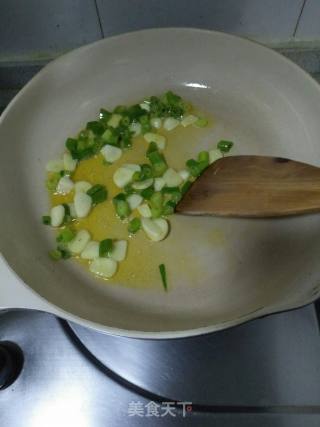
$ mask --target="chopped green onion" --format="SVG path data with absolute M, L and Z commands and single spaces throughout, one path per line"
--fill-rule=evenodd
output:
M 151 213 L 151 217 L 154 219 L 161 217 L 161 216 L 163 212 L 163 208 L 161 207 L 152 206 L 150 207 Z
M 119 129 L 119 133 L 120 147 L 123 149 L 130 148 L 132 145 L 132 140 L 133 132 L 131 132 L 128 128 L 124 128 L 120 126 Z
M 209 165 L 209 163 L 205 161 L 203 161 L 199 162 L 200 175 Z
M 116 106 L 113 111 L 113 113 L 120 114 L 122 114 L 126 112 L 127 108 L 126 106 L 120 105 L 118 106 Z
M 167 281 L 166 268 L 164 264 L 160 264 L 159 267 L 160 274 L 163 286 L 165 291 L 167 291 L 168 287 L 167 286 Z
M 209 164 L 209 152 L 207 151 L 201 151 L 200 153 L 199 151 L 198 158 L 198 162 L 207 162 L 205 163 Z
M 162 192 L 162 194 L 170 196 L 165 199 L 169 200 L 168 199 L 176 204 L 181 199 L 182 195 L 181 191 L 180 191 L 179 187 L 163 187 Z
M 141 166 L 140 177 L 140 181 L 143 181 L 147 179 L 152 178 L 152 167 L 150 165 L 146 164 L 142 164 Z
M 152 117 L 161 117 L 159 118 L 168 117 L 181 118 L 187 110 L 187 105 L 182 99 L 179 95 L 177 95 L 170 91 L 167 91 L 161 98 L 154 96 L 150 97 L 149 102 L 150 109 L 150 113 Z
M 142 134 L 146 133 L 151 131 L 152 127 L 150 121 L 150 119 L 148 115 L 145 114 L 139 117 L 139 121 L 141 125 L 141 130 Z
M 151 198 L 155 191 L 152 185 L 151 187 L 149 187 L 141 191 L 141 195 L 144 199 L 149 200 Z
M 164 194 L 171 194 L 177 192 L 181 191 L 180 190 L 179 187 L 170 187 L 164 186 L 161 191 Z
M 174 202 L 170 201 L 169 201 L 163 206 L 162 213 L 162 214 L 166 216 L 171 215 L 174 213 L 175 208 L 176 204 Z
M 49 252 L 49 256 L 54 260 L 56 261 L 62 259 L 67 259 L 71 257 L 71 255 L 69 251 L 61 247 L 58 247 L 58 248 Z
M 50 225 L 51 223 L 51 217 L 47 215 L 43 216 L 42 217 L 42 223 L 46 225 Z
M 119 131 L 116 129 L 112 128 L 108 128 L 102 135 L 101 137 L 103 142 L 103 144 L 107 144 L 115 146 L 119 146 Z
M 166 162 L 159 162 L 154 164 L 152 170 L 153 168 L 153 176 L 156 177 L 161 177 L 165 172 L 168 168 Z
M 63 203 L 64 210 L 65 208 L 65 213 L 66 215 L 70 215 L 70 206 L 69 205 L 65 203 L 64 205 Z
M 157 151 L 152 151 L 151 153 L 147 154 L 147 156 L 152 165 L 159 163 L 165 162 L 165 158 L 164 158 L 163 154 Z
M 93 205 L 94 203 L 95 205 L 105 201 L 107 198 L 107 192 L 106 187 L 100 184 L 97 184 L 93 186 L 87 191 L 87 194 L 91 197 Z
M 130 117 L 128 115 L 124 115 L 121 120 L 120 123 L 121 126 L 128 127 L 130 125 L 131 121 Z
M 222 140 L 217 143 L 217 148 L 223 153 L 228 153 L 234 144 L 232 141 Z
M 60 246 L 58 246 L 57 250 L 59 250 L 61 254 L 61 258 L 64 259 L 69 259 L 71 257 L 71 253 L 66 249 Z
M 150 161 L 152 165 L 153 175 L 155 177 L 159 177 L 163 175 L 164 173 L 168 168 L 167 163 L 163 154 L 158 152 L 159 151 L 154 151 L 148 154 L 149 161 Z
M 151 207 L 158 208 L 162 208 L 163 200 L 163 194 L 160 192 L 155 192 L 150 199 L 150 203 Z
M 132 122 L 134 121 L 138 121 L 141 116 L 145 114 L 145 110 L 141 108 L 139 104 L 135 104 L 127 108 L 126 113 L 130 118 Z
M 58 173 L 51 173 L 46 181 L 46 187 L 49 191 L 53 192 L 56 190 L 58 182 L 59 182 L 60 178 L 61 178 L 60 173 L 56 172 Z
M 155 192 L 150 199 L 150 206 L 152 218 L 159 218 L 163 213 L 163 206 L 164 198 L 162 192 L 158 191 L 160 192 Z
M 134 218 L 129 222 L 128 227 L 128 232 L 134 234 L 138 231 L 140 230 L 141 226 L 141 222 L 140 218 Z
M 113 203 L 115 207 L 116 212 L 120 219 L 124 219 L 128 217 L 130 215 L 131 211 L 129 204 L 126 199 L 126 195 L 124 193 L 120 193 L 115 197 L 113 199 Z
M 127 184 L 123 189 L 125 191 L 126 195 L 130 195 L 136 192 L 135 191 L 134 189 L 133 189 L 131 184 Z
M 199 166 L 199 162 L 193 159 L 189 159 L 186 163 L 186 166 L 192 176 L 197 177 L 201 174 L 201 167 Z
M 152 151 L 147 151 L 147 156 L 149 160 L 152 165 L 152 172 L 154 177 L 159 177 L 163 175 L 164 173 L 168 168 L 167 163 L 163 154 L 156 150 Z
M 119 193 L 118 195 L 113 198 L 113 203 L 115 204 L 119 201 L 125 201 L 126 199 L 126 195 L 123 193 Z
M 99 245 L 99 256 L 102 257 L 108 257 L 112 251 L 113 247 L 113 243 L 112 239 L 105 239 L 101 241 Z
M 72 138 L 68 138 L 65 144 L 67 149 L 68 149 L 71 154 L 73 158 L 77 158 L 77 154 L 76 156 L 77 150 L 77 143 L 78 143 L 77 139 Z
M 156 143 L 155 142 L 151 142 L 149 145 L 149 146 L 146 153 L 146 157 L 149 158 L 149 154 L 153 153 L 151 152 L 156 152 L 158 151 L 158 147 Z
M 100 120 L 106 124 L 107 124 L 107 123 L 111 117 L 112 113 L 108 111 L 107 110 L 102 108 L 101 110 L 100 108 L 100 112 L 99 116 Z
M 200 127 L 202 128 L 207 126 L 208 122 L 209 121 L 205 118 L 198 118 L 196 122 L 195 123 L 194 122 L 195 126 Z
M 124 219 L 128 217 L 130 215 L 131 211 L 129 205 L 127 201 L 119 201 L 116 206 L 116 210 L 117 214 L 120 218 L 120 219 Z
M 136 171 L 132 176 L 132 181 L 136 182 L 141 181 L 141 176 L 139 171 Z
M 62 243 L 67 243 L 71 241 L 75 236 L 75 232 L 73 231 L 69 228 L 65 228 L 58 234 L 57 239 L 56 237 L 57 242 Z
M 182 186 L 181 189 L 182 196 L 183 195 L 190 189 L 190 188 L 192 184 L 190 181 L 185 182 Z
M 66 146 L 68 150 L 69 150 L 71 154 L 73 159 L 81 160 L 92 156 L 100 150 L 102 146 L 100 137 L 95 137 L 95 134 L 90 130 L 86 129 L 79 133 L 78 139 L 68 138 L 66 142 Z
M 86 129 L 90 130 L 96 135 L 101 135 L 104 133 L 105 129 L 105 127 L 101 122 L 97 121 L 92 121 L 87 123 Z

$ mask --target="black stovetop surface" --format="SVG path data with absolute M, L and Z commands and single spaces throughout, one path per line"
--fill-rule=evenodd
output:
M 106 335 L 58 319 L 51 315 L 34 311 L 9 311 L 0 313 L 0 342 L 7 348 L 16 344 L 23 353 L 23 365 L 20 373 L 13 383 L 0 391 L 0 426 L 14 427 L 73 426 L 81 427 L 128 426 L 178 426 L 182 425 L 199 426 L 320 426 L 320 352 L 319 325 L 314 304 L 300 309 L 267 317 L 224 331 L 204 336 L 185 339 L 156 341 L 124 338 Z M 188 410 L 183 417 L 182 402 L 188 402 Z M 171 413 L 163 416 L 167 405 L 171 407 Z

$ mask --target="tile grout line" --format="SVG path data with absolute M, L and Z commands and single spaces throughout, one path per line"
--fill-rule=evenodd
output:
M 94 0 L 95 7 L 97 15 L 99 26 L 102 39 L 103 38 L 105 37 L 102 24 L 101 17 L 99 12 L 99 8 L 97 2 L 97 0 Z
M 303 13 L 307 0 L 303 0 L 303 3 L 297 20 L 293 33 L 293 37 L 295 37 L 297 32 L 298 27 Z

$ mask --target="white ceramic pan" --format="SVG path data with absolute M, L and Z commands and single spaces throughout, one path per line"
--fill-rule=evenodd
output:
M 172 89 L 212 114 L 217 119 L 211 140 L 221 137 L 233 138 L 236 143 L 234 154 L 260 154 L 286 157 L 320 166 L 320 91 L 318 85 L 302 70 L 282 56 L 255 43 L 226 34 L 192 29 L 158 29 L 132 33 L 103 40 L 68 53 L 46 66 L 16 97 L 1 116 L 0 125 L 0 188 L 1 192 L 0 241 L 3 257 L 15 273 L 10 272 L 3 261 L 1 268 L 0 308 L 24 307 L 45 310 L 105 332 L 135 337 L 170 338 L 193 335 L 215 331 L 264 315 L 304 305 L 316 299 L 320 293 L 320 214 L 279 220 L 242 220 L 206 218 L 195 219 L 175 218 L 170 241 L 181 241 L 185 248 L 184 259 L 197 267 L 190 274 L 177 266 L 176 271 L 170 270 L 170 292 L 166 293 L 161 289 L 134 289 L 100 282 L 72 262 L 53 263 L 46 254 L 53 244 L 52 232 L 41 224 L 40 216 L 48 210 L 47 195 L 44 189 L 44 167 L 48 159 L 55 158 L 61 151 L 66 137 L 74 134 L 85 122 L 94 118 L 101 106 L 112 106 Z

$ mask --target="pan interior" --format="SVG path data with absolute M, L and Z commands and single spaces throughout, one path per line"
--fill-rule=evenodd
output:
M 319 280 L 320 232 L 320 215 L 277 220 L 253 220 L 175 217 L 172 221 L 172 234 L 161 249 L 170 255 L 170 291 L 166 294 L 160 286 L 134 289 L 121 284 L 110 284 L 97 280 L 74 262 L 54 263 L 46 256 L 53 243 L 52 233 L 41 224 L 41 215 L 48 210 L 47 194 L 44 188 L 44 167 L 47 161 L 61 153 L 65 139 L 78 131 L 84 123 L 95 118 L 101 106 L 112 107 L 171 89 L 214 117 L 216 126 L 204 138 L 204 147 L 222 138 L 235 140 L 234 154 L 252 154 L 281 156 L 320 165 L 319 137 L 320 133 L 320 92 L 316 85 L 304 72 L 275 53 L 248 41 L 218 33 L 194 30 L 173 29 L 138 32 L 105 40 L 67 54 L 45 68 L 18 96 L 3 116 L 0 126 L 2 180 L 0 186 L 4 202 L 0 215 L 1 251 L 12 267 L 27 285 L 51 302 L 72 314 L 97 323 L 106 330 L 110 327 L 126 330 L 167 332 L 205 327 L 220 328 L 229 322 L 238 323 L 249 314 L 264 309 L 270 312 L 277 307 L 289 307 L 308 301 L 314 293 Z

